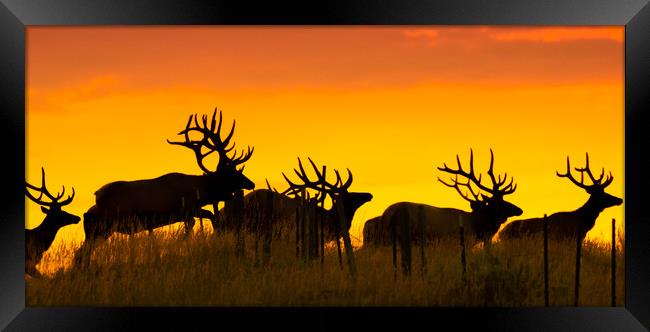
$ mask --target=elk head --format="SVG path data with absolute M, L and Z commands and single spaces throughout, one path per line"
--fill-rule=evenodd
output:
M 605 193 L 605 188 L 610 185 L 613 180 L 611 172 L 605 177 L 605 171 L 603 167 L 600 175 L 596 180 L 590 169 L 588 153 L 586 153 L 586 161 L 584 169 L 576 167 L 575 170 L 580 173 L 581 179 L 579 183 L 572 175 L 569 157 L 567 157 L 567 168 L 566 173 L 562 174 L 556 171 L 557 176 L 567 178 L 576 185 L 586 191 L 590 196 L 590 197 L 586 205 L 590 206 L 598 213 L 599 213 L 606 208 L 619 205 L 623 203 L 622 199 L 609 194 Z M 585 177 L 585 172 L 593 184 L 584 184 Z
M 349 192 L 348 190 L 352 183 L 353 179 L 351 171 L 347 168 L 348 178 L 344 182 L 338 170 L 334 170 L 336 178 L 336 182 L 332 184 L 326 180 L 326 166 L 323 166 L 321 171 L 309 157 L 308 159 L 317 177 L 315 181 L 310 180 L 302 164 L 300 157 L 298 160 L 299 170 L 295 169 L 293 170 L 302 183 L 293 183 L 283 172 L 282 174 L 290 187 L 282 193 L 295 196 L 304 190 L 309 189 L 315 190 L 317 193 L 313 200 L 319 202 L 323 202 L 328 194 L 333 202 L 332 211 L 337 212 L 335 205 L 339 203 L 343 204 L 344 214 L 349 226 L 354 214 L 358 208 L 373 198 L 371 193 Z
M 46 216 L 42 223 L 42 225 L 58 229 L 67 225 L 76 224 L 80 221 L 80 217 L 73 215 L 62 210 L 62 207 L 71 203 L 75 194 L 74 188 L 72 188 L 72 194 L 62 201 L 59 200 L 65 195 L 65 188 L 64 186 L 62 192 L 54 196 L 46 188 L 44 167 L 42 170 L 42 182 L 41 187 L 37 187 L 26 182 L 25 195 L 32 201 L 40 205 L 41 206 L 41 210 Z M 30 189 L 39 192 L 39 196 L 35 197 L 30 191 Z
M 473 163 L 473 151 L 470 149 L 470 159 L 469 172 L 465 171 L 461 165 L 460 158 L 456 154 L 458 169 L 451 169 L 445 164 L 437 169 L 455 176 L 450 183 L 446 182 L 439 178 L 437 179 L 443 184 L 456 190 L 463 198 L 469 202 L 473 213 L 476 217 L 473 226 L 476 231 L 477 236 L 483 239 L 490 239 L 498 230 L 502 223 L 506 221 L 509 217 L 521 215 L 523 211 L 515 205 L 504 200 L 504 195 L 511 194 L 516 190 L 517 185 L 513 183 L 513 177 L 507 183 L 507 174 L 495 176 L 493 169 L 494 163 L 494 156 L 491 148 L 491 159 L 489 169 L 487 173 L 490 178 L 492 184 L 491 188 L 482 184 L 482 175 L 476 176 Z M 467 193 L 461 190 L 461 186 L 467 188 Z M 476 193 L 472 188 L 472 184 L 477 187 Z M 466 181 L 459 180 L 459 176 L 465 178 Z M 469 197 L 470 193 L 473 198 Z
M 216 117 L 217 110 L 216 108 L 209 123 L 207 115 L 202 115 L 202 120 L 200 125 L 197 114 L 190 115 L 185 129 L 178 133 L 178 135 L 184 135 L 185 141 L 181 142 L 166 141 L 170 144 L 183 146 L 192 150 L 195 154 L 198 165 L 203 172 L 208 184 L 208 190 L 215 200 L 227 200 L 232 198 L 235 192 L 244 189 L 250 190 L 254 189 L 255 184 L 243 174 L 244 165 L 239 168 L 237 166 L 249 160 L 255 148 L 248 147 L 246 151 L 242 151 L 238 156 L 237 150 L 232 157 L 227 155 L 235 148 L 234 140 L 230 146 L 235 128 L 235 119 L 230 131 L 224 139 L 221 138 L 222 112 L 219 110 L 219 118 L 217 124 Z M 217 151 L 219 158 L 219 162 L 214 172 L 204 165 L 204 158 Z M 197 133 L 201 135 L 200 139 L 194 140 L 190 138 L 190 133 Z

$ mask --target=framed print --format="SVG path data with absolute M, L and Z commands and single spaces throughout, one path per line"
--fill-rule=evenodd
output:
M 218 1 L 193 5 L 176 2 L 3 1 L 0 9 L 2 56 L 3 121 L 6 153 L 5 198 L 2 202 L 3 269 L 1 326 L 9 330 L 103 330 L 152 328 L 192 329 L 207 324 L 270 325 L 331 328 L 413 323 L 481 330 L 648 330 L 648 228 L 642 202 L 648 164 L 644 155 L 650 15 L 646 1 L 506 2 L 492 5 L 477 1 L 446 3 L 417 2 L 276 4 L 240 5 Z

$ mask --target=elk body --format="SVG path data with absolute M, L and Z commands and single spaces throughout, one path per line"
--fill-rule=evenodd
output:
M 557 212 L 547 217 L 548 229 L 548 237 L 560 240 L 578 239 L 583 240 L 595 224 L 597 218 L 602 211 L 607 208 L 620 205 L 624 202 L 622 199 L 609 194 L 604 191 L 606 187 L 610 185 L 613 180 L 611 172 L 604 179 L 605 173 L 604 168 L 598 178 L 595 178 L 590 169 L 589 162 L 589 158 L 587 153 L 586 158 L 586 166 L 583 168 L 575 168 L 581 175 L 581 180 L 579 183 L 572 175 L 569 159 L 567 156 L 567 168 L 566 173 L 562 174 L 556 171 L 557 176 L 568 179 L 577 186 L 585 190 L 590 195 L 586 203 L 574 211 L 564 212 Z M 499 233 L 499 237 L 504 239 L 543 234 L 544 222 L 544 218 L 531 218 L 533 219 L 516 220 L 504 226 L 504 229 Z M 593 184 L 584 184 L 585 174 L 588 176 Z
M 454 175 L 450 183 L 438 179 L 442 184 L 455 189 L 466 200 L 470 203 L 471 212 L 453 208 L 444 208 L 409 202 L 400 202 L 387 207 L 380 219 L 364 227 L 364 233 L 373 234 L 367 244 L 372 245 L 388 245 L 392 243 L 394 250 L 397 245 L 401 248 L 402 262 L 405 272 L 410 273 L 410 255 L 412 243 L 430 242 L 448 237 L 457 237 L 459 233 L 459 221 L 462 220 L 465 232 L 486 244 L 490 243 L 492 237 L 509 217 L 521 215 L 522 211 L 519 207 L 503 199 L 504 195 L 511 194 L 517 189 L 512 179 L 507 183 L 507 175 L 495 177 L 493 170 L 494 157 L 491 149 L 491 160 L 489 169 L 487 173 L 492 181 L 492 188 L 482 184 L 480 175 L 476 177 L 473 164 L 473 151 L 470 155 L 470 168 L 468 172 L 463 170 L 459 157 L 457 156 L 458 169 L 450 169 L 445 163 L 439 170 Z M 459 181 L 459 176 L 464 177 L 466 182 Z M 475 192 L 471 186 L 476 186 L 479 192 Z M 465 187 L 467 192 L 462 191 L 460 187 Z M 469 197 L 470 192 L 473 198 Z
M 44 170 L 42 167 L 42 183 L 41 187 L 36 187 L 26 182 L 26 196 L 31 200 L 41 206 L 41 211 L 47 215 L 40 225 L 31 230 L 27 229 L 25 234 L 26 264 L 26 268 L 25 272 L 32 277 L 40 277 L 41 275 L 36 266 L 40 261 L 43 255 L 50 247 L 54 240 L 59 229 L 67 225 L 76 224 L 80 221 L 79 217 L 62 210 L 62 207 L 71 203 L 74 197 L 74 187 L 72 190 L 72 195 L 68 196 L 64 201 L 59 201 L 64 195 L 65 189 L 60 193 L 55 196 L 49 193 L 46 187 Z M 40 192 L 38 198 L 30 193 L 30 189 Z M 43 195 L 50 200 L 50 201 L 43 200 Z
M 211 217 L 212 213 L 201 208 L 206 205 L 231 199 L 235 192 L 244 189 L 254 189 L 254 183 L 243 174 L 243 167 L 237 170 L 237 165 L 242 164 L 250 158 L 253 152 L 251 148 L 237 156 L 230 157 L 226 154 L 235 148 L 229 145 L 235 130 L 235 122 L 225 139 L 221 138 L 222 113 L 219 113 L 219 121 L 216 125 L 216 109 L 209 124 L 207 116 L 203 116 L 201 126 L 196 115 L 191 115 L 184 130 L 178 133 L 186 138 L 184 142 L 167 142 L 171 144 L 187 147 L 195 153 L 198 165 L 204 173 L 203 175 L 190 175 L 178 173 L 172 173 L 151 179 L 132 181 L 118 181 L 107 184 L 95 192 L 96 204 L 84 214 L 84 228 L 86 239 L 79 256 L 83 253 L 88 256 L 89 247 L 96 241 L 105 239 L 115 232 L 130 234 L 163 226 L 182 221 L 186 222 L 186 230 L 190 231 L 194 223 L 194 217 Z M 209 170 L 203 163 L 204 158 L 215 151 L 219 154 L 219 162 L 215 171 Z M 190 138 L 190 133 L 197 133 L 203 136 L 199 141 Z
M 318 191 L 318 196 L 307 204 L 314 212 L 309 218 L 316 217 L 317 223 L 323 217 L 324 239 L 335 240 L 341 236 L 341 231 L 338 210 L 335 204 L 342 204 L 345 223 L 348 231 L 357 208 L 373 199 L 371 193 L 351 192 L 347 191 L 353 180 L 352 174 L 348 169 L 348 178 L 344 184 L 336 170 L 337 182 L 332 184 L 325 181 L 325 173 L 318 170 L 314 163 L 309 159 L 318 177 L 317 181 L 310 181 L 299 159 L 300 172 L 296 172 L 303 183 L 299 184 L 293 183 L 285 176 L 290 185 L 289 189 L 282 193 L 269 189 L 259 189 L 251 192 L 244 197 L 244 214 L 243 218 L 238 217 L 233 206 L 234 202 L 228 202 L 219 214 L 219 227 L 226 229 L 234 229 L 240 223 L 248 231 L 258 231 L 264 227 L 258 223 L 272 220 L 271 228 L 275 238 L 288 238 L 296 228 L 296 214 L 302 202 L 302 198 L 286 196 L 288 194 L 297 194 L 309 188 Z M 331 195 L 333 204 L 329 210 L 317 205 L 319 199 L 324 199 L 326 195 Z M 271 208 L 266 205 L 273 204 Z
M 245 229 L 252 232 L 257 231 L 263 226 L 257 223 L 272 219 L 272 229 L 275 238 L 285 238 L 291 235 L 296 226 L 296 214 L 301 203 L 300 198 L 294 198 L 266 189 L 259 189 L 251 192 L 244 197 L 245 213 L 242 224 Z M 315 205 L 311 207 L 315 210 L 316 218 L 324 218 L 323 222 L 326 239 L 335 240 L 337 232 L 340 236 L 338 211 L 333 207 L 328 210 Z M 365 203 L 372 199 L 372 195 L 368 193 L 350 193 L 340 200 L 344 206 L 344 214 L 347 228 L 349 229 L 356 210 Z M 241 220 L 234 213 L 231 204 L 227 203 L 219 214 L 218 228 L 233 230 Z M 263 215 L 266 211 L 272 211 L 272 216 L 265 215 L 257 217 L 256 212 L 259 208 Z M 264 209 L 269 199 L 273 205 L 272 209 Z
M 475 175 L 473 163 L 473 153 L 471 153 L 469 172 L 464 171 L 457 155 L 458 169 L 449 169 L 446 165 L 437 169 L 455 176 L 451 184 L 439 179 L 445 185 L 455 189 L 466 200 L 470 203 L 471 212 L 453 208 L 442 208 L 419 203 L 405 202 L 396 203 L 388 207 L 381 216 L 376 218 L 364 227 L 364 234 L 369 234 L 369 243 L 389 245 L 390 233 L 394 225 L 398 233 L 397 237 L 408 239 L 417 243 L 422 240 L 419 233 L 423 233 L 425 242 L 449 236 L 458 236 L 459 221 L 462 219 L 464 229 L 481 241 L 489 241 L 501 226 L 509 217 L 521 215 L 522 210 L 513 204 L 504 200 L 503 196 L 514 192 L 516 188 L 512 180 L 506 185 L 507 175 L 495 177 L 493 170 L 494 157 L 491 151 L 491 160 L 488 174 L 492 181 L 492 187 L 487 187 L 481 183 L 481 177 Z M 405 228 L 401 224 L 409 223 L 409 234 L 399 234 L 400 230 Z M 466 178 L 468 182 L 459 182 L 458 175 Z M 479 192 L 475 194 L 472 184 L 478 188 Z M 461 186 L 467 188 L 468 192 L 461 191 Z M 423 232 L 420 231 L 420 222 L 422 226 Z M 474 198 L 468 197 L 470 192 Z M 480 192 L 485 191 L 489 196 Z
M 500 225 L 509 217 L 521 214 L 516 206 L 512 205 L 503 210 L 497 209 L 488 209 L 483 205 L 470 212 L 454 208 L 442 208 L 420 203 L 406 202 L 399 202 L 388 207 L 382 216 L 371 219 L 364 226 L 364 245 L 387 246 L 392 244 L 392 234 L 393 230 L 400 245 L 407 245 L 406 242 L 418 244 L 422 241 L 427 243 L 448 237 L 457 237 L 461 221 L 465 231 L 473 236 L 478 240 L 487 241 L 497 232 Z
M 212 218 L 213 214 L 201 208 L 216 201 L 224 201 L 232 198 L 233 192 L 242 189 L 242 185 L 235 182 L 230 182 L 228 178 L 206 175 L 190 175 L 178 173 L 170 173 L 157 178 L 134 181 L 121 181 L 108 184 L 96 192 L 96 204 L 84 214 L 84 229 L 87 234 L 96 237 L 101 235 L 108 236 L 113 232 L 132 234 L 146 230 L 150 230 L 178 222 L 185 222 L 186 231 L 190 231 L 194 224 L 194 218 Z M 243 189 L 252 189 L 252 183 Z

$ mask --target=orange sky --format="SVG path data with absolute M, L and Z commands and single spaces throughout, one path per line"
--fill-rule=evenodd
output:
M 564 170 L 567 154 L 580 167 L 588 150 L 594 172 L 602 167 L 612 171 L 614 182 L 606 191 L 623 198 L 624 134 L 623 27 L 213 27 L 27 27 L 26 179 L 39 183 L 41 165 L 45 167 L 51 191 L 74 185 L 78 195 L 67 210 L 81 216 L 94 202 L 93 192 L 110 181 L 152 178 L 169 172 L 200 173 L 192 153 L 166 143 L 184 126 L 189 113 L 210 114 L 216 106 L 223 110 L 226 124 L 237 118 L 236 142 L 238 146 L 255 145 L 255 153 L 246 166 L 246 173 L 259 187 L 265 187 L 265 177 L 277 188 L 286 188 L 280 174 L 296 167 L 296 156 L 309 157 L 332 168 L 351 169 L 355 177 L 351 190 L 372 192 L 375 199 L 358 210 L 352 225 L 352 235 L 360 237 L 364 221 L 379 214 L 393 202 L 410 201 L 469 210 L 469 206 L 451 189 L 434 180 L 441 174 L 434 167 L 453 162 L 457 152 L 466 163 L 470 148 L 474 148 L 477 170 L 487 171 L 490 147 L 495 151 L 495 172 L 508 172 L 519 185 L 509 200 L 524 209 L 523 218 L 578 208 L 589 196 L 565 179 L 556 178 L 555 170 Z M 611 217 L 623 222 L 624 205 L 604 211 L 589 237 L 608 239 Z M 44 218 L 37 205 L 26 200 L 26 228 L 34 228 Z M 81 240 L 81 225 L 63 228 L 57 241 Z

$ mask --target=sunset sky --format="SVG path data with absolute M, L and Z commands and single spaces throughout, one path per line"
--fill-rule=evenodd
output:
M 455 165 L 456 153 L 467 166 L 470 148 L 474 149 L 476 171 L 487 172 L 491 147 L 495 154 L 495 172 L 514 176 L 518 190 L 505 198 L 523 209 L 523 218 L 577 209 L 588 199 L 588 193 L 554 174 L 565 169 L 567 155 L 574 166 L 583 167 L 587 151 L 593 171 L 610 170 L 615 178 L 607 192 L 624 199 L 624 27 L 476 27 L 414 26 L 374 27 L 29 27 L 27 38 L 26 180 L 39 185 L 41 165 L 45 167 L 50 192 L 75 187 L 76 197 L 66 210 L 80 216 L 94 204 L 94 191 L 111 181 L 153 178 L 171 172 L 200 174 L 192 151 L 165 143 L 183 129 L 190 113 L 211 114 L 215 107 L 222 109 L 228 129 L 233 119 L 238 120 L 234 138 L 238 147 L 255 146 L 255 151 L 244 172 L 260 188 L 266 188 L 265 179 L 279 189 L 287 188 L 280 172 L 291 172 L 300 156 L 342 171 L 349 167 L 355 177 L 350 191 L 372 192 L 374 199 L 357 210 L 350 233 L 360 238 L 364 221 L 381 214 L 392 202 L 409 201 L 469 210 L 469 205 L 454 190 L 439 183 L 437 165 Z M 604 211 L 587 237 L 608 240 L 612 217 L 623 223 L 625 204 Z M 26 199 L 26 228 L 36 227 L 44 216 L 37 205 Z M 81 241 L 83 234 L 81 223 L 61 230 L 56 241 Z

